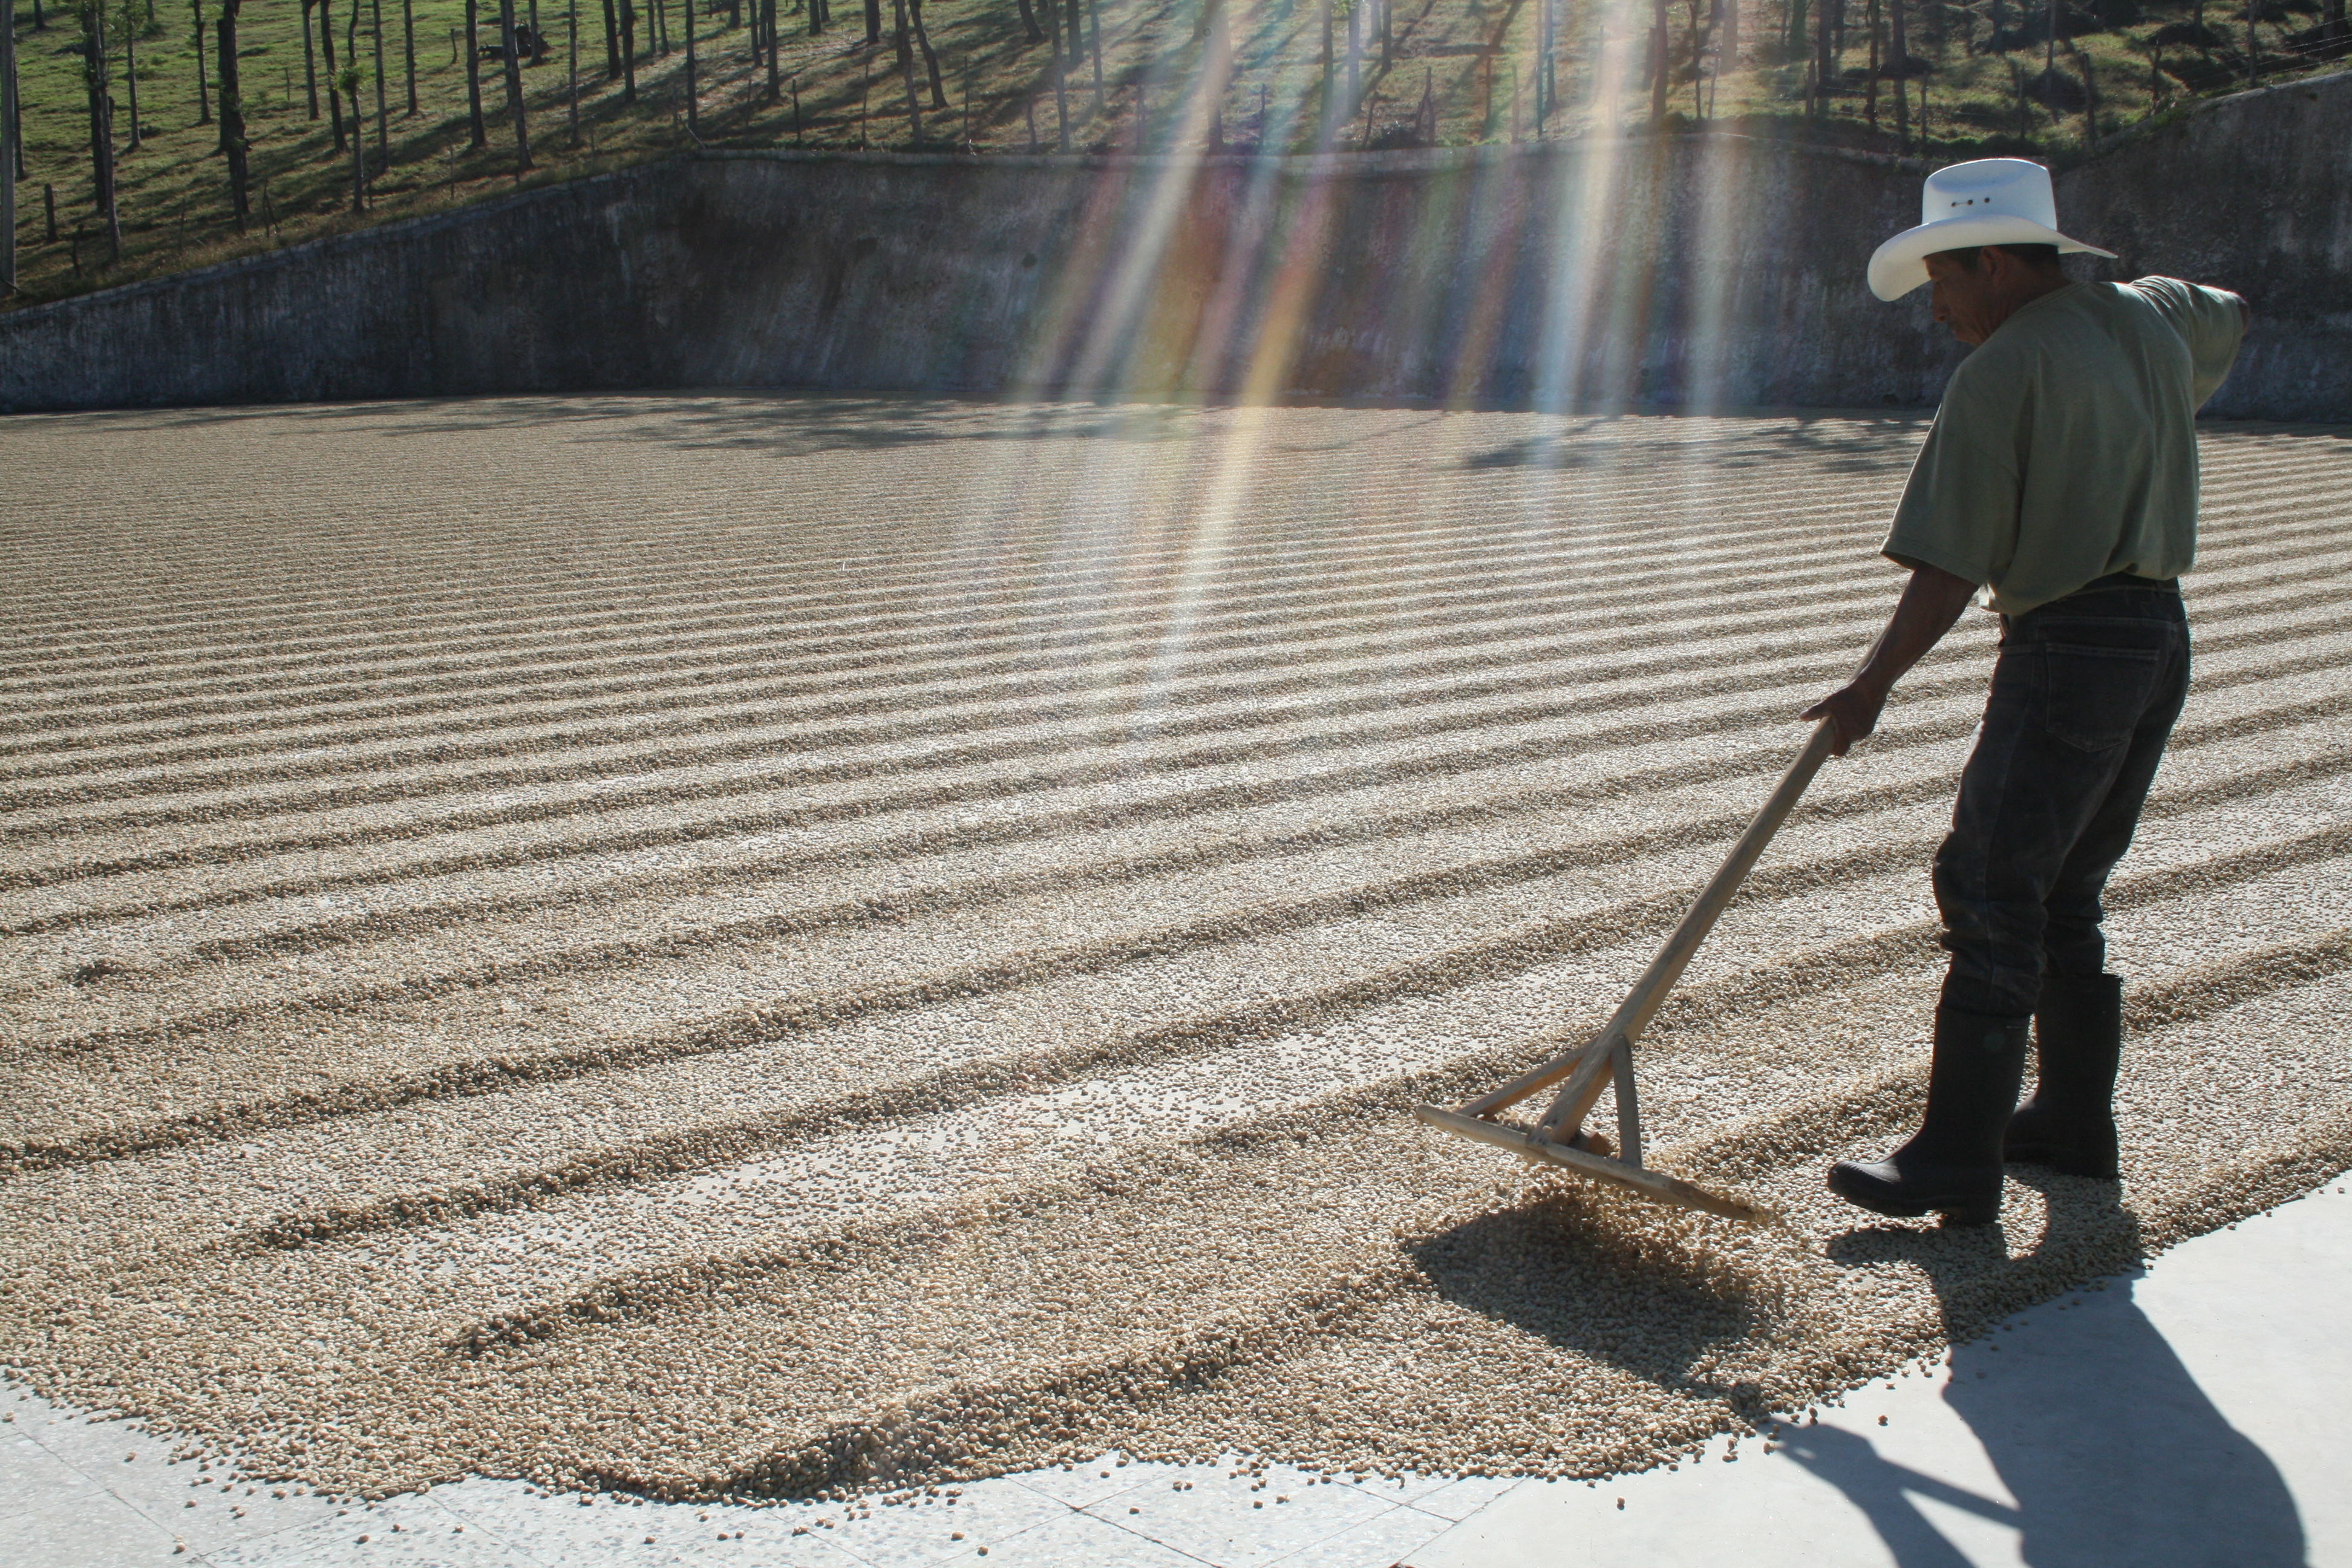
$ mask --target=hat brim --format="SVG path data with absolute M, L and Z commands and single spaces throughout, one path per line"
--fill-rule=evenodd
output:
M 1884 301 L 1896 300 L 1929 280 L 1924 259 L 1929 255 L 1947 250 L 2000 244 L 2053 244 L 2063 253 L 2085 253 L 2113 259 L 2116 253 L 2076 240 L 2024 217 L 1986 213 L 1940 220 L 1906 230 L 1884 242 L 1872 256 L 1866 274 L 1873 294 Z

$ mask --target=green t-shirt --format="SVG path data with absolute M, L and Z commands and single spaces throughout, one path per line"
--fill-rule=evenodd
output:
M 2166 580 L 2188 571 L 2193 560 L 2200 478 L 2193 416 L 2226 376 L 2243 335 L 2238 302 L 2231 294 L 2168 278 L 2146 278 L 2128 284 L 2072 283 L 2021 308 L 1969 355 L 1952 376 L 1895 513 L 1883 552 L 1908 568 L 1928 563 L 1979 584 L 1987 608 L 2019 616 L 2113 572 Z

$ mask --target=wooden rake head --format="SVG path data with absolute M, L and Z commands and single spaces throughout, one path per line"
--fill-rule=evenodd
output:
M 1643 1167 L 1641 1130 L 1633 1056 L 1633 1043 L 1654 1015 L 1706 934 L 1828 755 L 1835 735 L 1830 721 L 1822 721 L 1768 800 L 1609 1022 L 1592 1040 L 1454 1110 L 1423 1103 L 1413 1108 L 1416 1119 L 1428 1125 L 1604 1182 L 1639 1197 L 1750 1223 L 1775 1223 L 1769 1211 Z M 1615 1156 L 1598 1152 L 1580 1131 L 1606 1080 L 1614 1080 L 1620 1140 Z M 1498 1111 L 1559 1084 L 1545 1115 L 1529 1130 L 1496 1121 Z

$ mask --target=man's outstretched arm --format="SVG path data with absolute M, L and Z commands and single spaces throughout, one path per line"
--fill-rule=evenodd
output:
M 1853 744 L 1872 733 L 1891 689 L 1899 679 L 1949 630 L 1976 592 L 1975 584 L 1932 565 L 1916 566 L 1891 618 L 1861 670 L 1849 684 L 1806 710 L 1800 717 L 1808 721 L 1832 719 L 1837 732 L 1831 754 L 1843 757 Z

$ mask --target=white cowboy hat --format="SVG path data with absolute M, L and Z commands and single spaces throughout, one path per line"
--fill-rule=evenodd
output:
M 1924 258 L 1939 251 L 2000 244 L 2053 244 L 2063 253 L 2086 253 L 2113 259 L 2114 253 L 2072 238 L 2057 231 L 2053 184 L 2045 167 L 2023 159 L 1995 158 L 1954 164 L 1929 174 L 1923 189 L 1921 224 L 1883 242 L 1870 259 L 1867 276 L 1872 291 L 1882 300 L 1894 301 L 1929 280 Z

